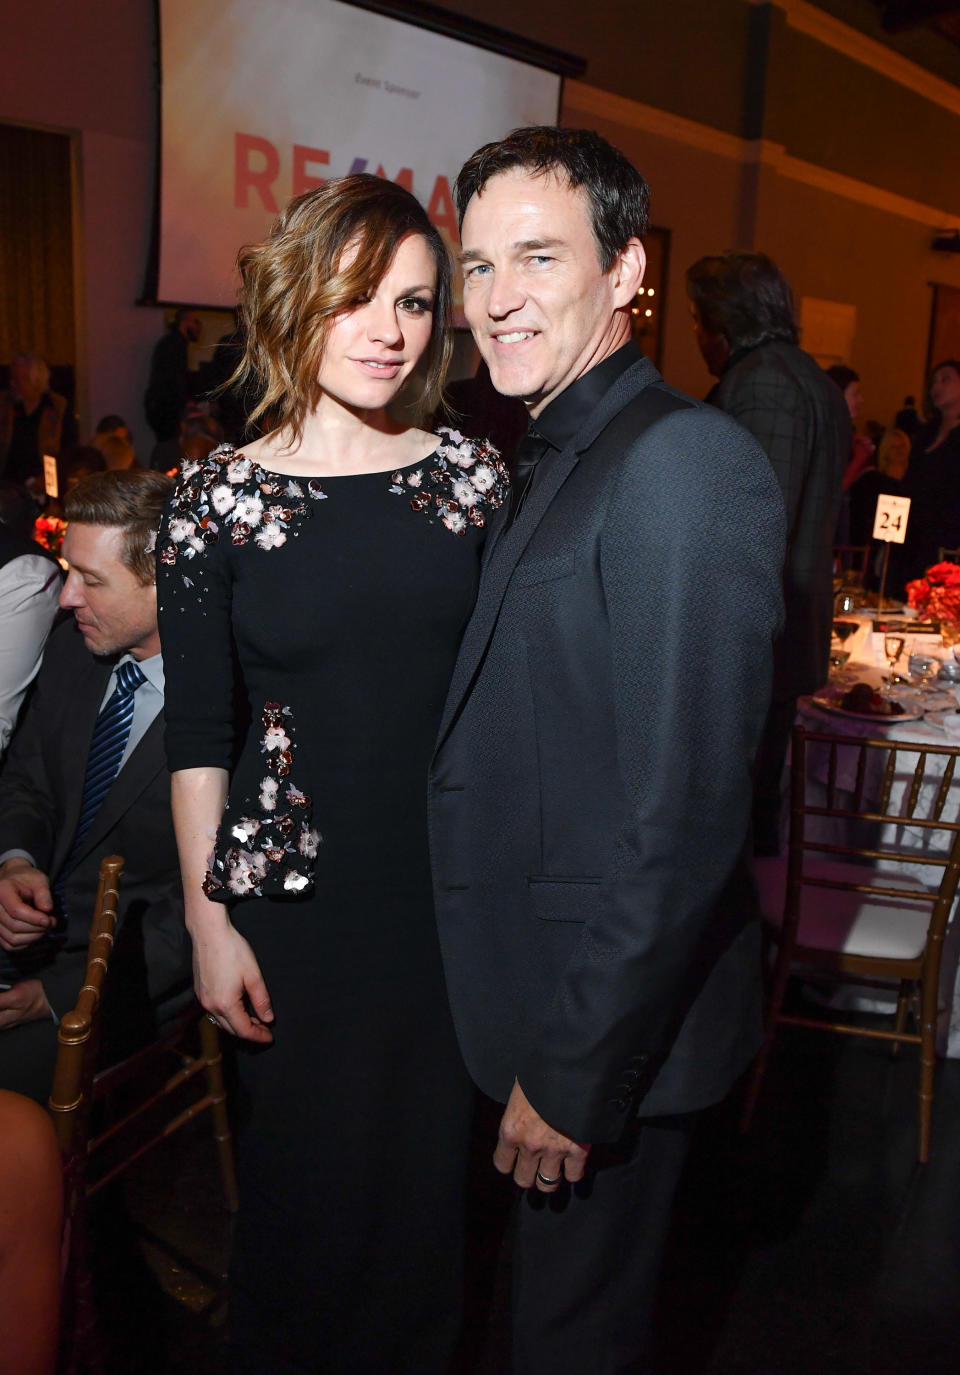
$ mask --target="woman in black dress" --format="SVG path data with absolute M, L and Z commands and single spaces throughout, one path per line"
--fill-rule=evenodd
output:
M 932 370 L 929 386 L 929 399 L 936 413 L 935 420 L 921 426 L 914 434 L 908 470 L 901 487 L 901 494 L 911 499 L 905 543 L 901 546 L 892 546 L 891 571 L 896 577 L 887 584 L 894 595 L 903 595 L 906 583 L 922 576 L 927 569 L 940 561 L 940 548 L 960 548 L 960 360 L 945 360 Z
M 248 1114 L 239 1139 L 241 1202 L 231 1275 L 233 1371 L 440 1375 L 447 1368 L 458 1325 L 462 1199 L 472 1098 L 447 1009 L 433 913 L 426 824 L 426 773 L 458 645 L 475 597 L 485 519 L 505 497 L 503 467 L 489 445 L 444 430 L 434 435 L 392 420 L 386 410 L 422 359 L 426 370 L 425 411 L 437 402 L 448 350 L 449 264 L 444 244 L 411 194 L 381 178 L 342 177 L 293 201 L 263 244 L 240 253 L 241 296 L 248 334 L 241 380 L 260 384 L 269 432 L 241 450 L 222 447 L 201 464 L 186 463 L 158 542 L 160 617 L 166 675 L 167 744 L 198 995 L 217 1023 L 241 1039 L 240 1073 Z M 234 658 L 240 667 L 251 723 L 242 742 L 235 739 Z

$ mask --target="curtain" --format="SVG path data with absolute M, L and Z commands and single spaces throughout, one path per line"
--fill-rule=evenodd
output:
M 0 124 L 0 364 L 7 364 L 15 353 L 37 351 L 52 367 L 74 369 L 75 357 L 73 254 L 71 211 L 70 136 Z

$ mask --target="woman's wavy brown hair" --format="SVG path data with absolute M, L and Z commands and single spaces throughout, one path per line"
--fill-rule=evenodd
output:
M 246 337 L 244 357 L 228 384 L 259 395 L 259 403 L 248 416 L 251 424 L 263 419 L 300 440 L 304 419 L 320 398 L 319 371 L 329 322 L 374 291 L 389 268 L 400 242 L 410 234 L 422 235 L 433 255 L 437 272 L 431 334 L 425 357 L 427 376 L 420 409 L 424 415 L 438 406 L 452 347 L 448 322 L 451 298 L 451 268 L 446 246 L 416 198 L 401 186 L 372 174 L 353 174 L 333 179 L 291 201 L 261 244 L 244 247 L 237 256 L 241 282 L 239 302 Z M 345 248 L 358 248 L 348 265 L 340 266 Z

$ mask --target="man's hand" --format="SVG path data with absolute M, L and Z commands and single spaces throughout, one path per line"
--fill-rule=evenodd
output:
M 19 982 L 8 990 L 0 992 L 0 1032 L 24 1023 L 51 1017 L 52 1013 L 41 982 L 37 979 L 27 979 Z
M 20 857 L 7 860 L 0 868 L 0 947 L 8 951 L 16 951 L 36 942 L 55 922 L 53 915 L 53 902 L 47 876 L 32 866 L 28 860 Z
M 516 1183 L 525 1189 L 535 1185 L 541 1192 L 554 1193 L 563 1180 L 573 1182 L 582 1179 L 590 1146 L 577 1143 L 549 1126 L 530 1104 L 519 1084 L 515 1083 L 501 1121 L 498 1142 L 493 1158 L 494 1165 L 503 1175 L 512 1173 Z

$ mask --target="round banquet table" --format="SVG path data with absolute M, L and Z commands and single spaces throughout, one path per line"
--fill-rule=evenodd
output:
M 894 695 L 910 713 L 923 709 L 923 719 L 878 718 L 868 721 L 817 705 L 815 697 L 839 698 L 855 682 L 867 682 L 878 688 L 889 671 L 880 636 L 871 633 L 873 613 L 838 618 L 858 621 L 858 631 L 844 643 L 851 655 L 842 671 L 821 693 L 799 700 L 797 722 L 811 730 L 828 731 L 856 738 L 885 738 L 902 745 L 960 745 L 960 717 L 953 685 L 937 683 L 928 695 L 908 687 L 894 689 Z M 960 919 L 955 906 L 946 935 L 941 965 L 938 1052 L 952 1058 L 960 1058 Z M 949 843 L 948 834 L 902 824 L 881 826 L 879 843 L 918 853 L 943 852 Z M 807 831 L 810 838 L 837 843 L 863 843 L 865 836 L 853 836 L 847 823 L 831 818 L 808 818 Z M 897 770 L 887 810 L 891 815 L 900 815 L 917 761 L 917 753 L 905 752 L 898 755 Z M 825 801 L 829 748 L 812 743 L 808 749 L 808 790 L 823 787 Z M 916 815 L 927 816 L 937 792 L 936 778 L 945 768 L 945 757 L 931 756 L 926 763 L 933 782 L 921 789 Z M 837 751 L 837 788 L 852 795 L 855 786 L 856 751 Z M 880 797 L 885 756 L 870 752 L 864 790 L 865 799 Z M 945 821 L 960 819 L 960 769 L 950 787 L 943 814 Z M 904 864 L 896 867 L 927 885 L 930 880 L 929 866 Z M 896 668 L 905 673 L 908 653 L 913 646 L 909 642 Z M 949 651 L 929 646 L 931 652 L 949 660 Z M 874 998 L 870 1007 L 879 1008 Z

